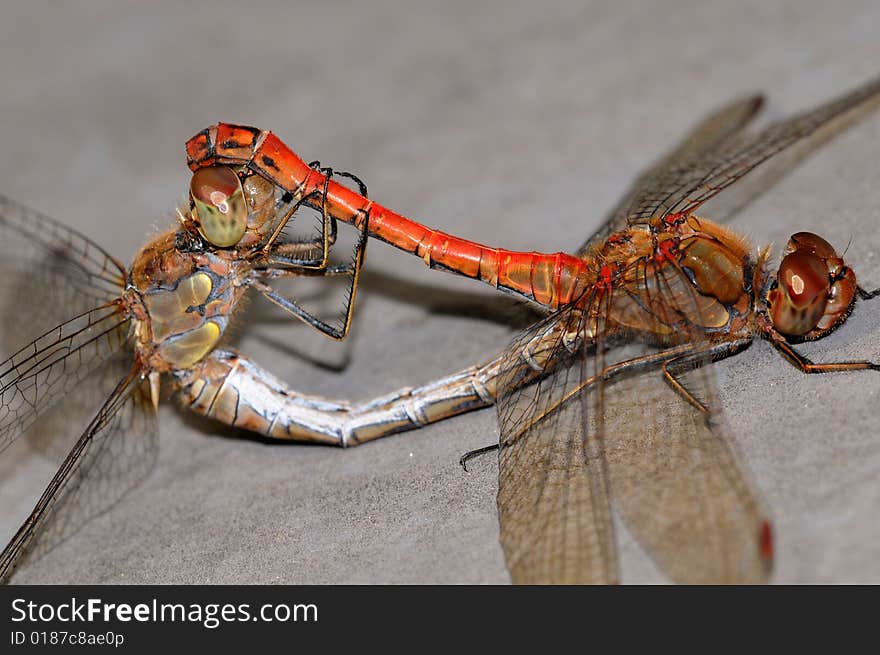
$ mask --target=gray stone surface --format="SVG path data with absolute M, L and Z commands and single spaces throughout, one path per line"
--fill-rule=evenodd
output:
M 79 228 L 127 262 L 149 233 L 166 225 L 188 182 L 182 144 L 195 131 L 218 120 L 245 122 L 274 130 L 299 153 L 359 173 L 379 201 L 435 227 L 497 246 L 548 251 L 572 249 L 585 238 L 640 168 L 669 147 L 705 112 L 746 91 L 769 91 L 768 117 L 778 117 L 825 99 L 880 73 L 880 6 L 875 2 L 811 2 L 792 4 L 757 2 L 573 3 L 362 3 L 181 3 L 171 2 L 7 3 L 0 31 L 0 191 Z M 457 465 L 459 454 L 498 438 L 491 409 L 354 449 L 272 445 L 245 439 L 184 416 L 170 403 L 161 408 L 161 453 L 153 474 L 124 500 L 15 578 L 18 582 L 187 583 L 502 583 L 508 580 L 497 538 L 495 460 L 486 456 L 466 475 Z M 879 380 L 875 374 L 803 377 L 762 343 L 715 367 L 727 422 L 777 525 L 777 582 L 880 582 Z M 507 342 L 512 303 L 469 281 L 436 272 L 383 244 L 373 243 L 352 338 L 343 345 L 324 340 L 297 322 L 251 321 L 241 326 L 239 347 L 301 391 L 357 400 L 428 380 L 488 357 Z M 737 214 L 731 224 L 758 242 L 782 244 L 792 231 L 814 229 L 842 247 L 867 286 L 880 286 L 880 114 L 874 114 L 818 150 Z M 3 454 L 0 508 L 4 541 L 27 512 L 52 470 L 21 445 Z M 879 358 L 878 306 L 860 305 L 844 330 L 803 349 L 816 359 Z M 621 533 L 622 566 L 626 582 L 663 581 L 635 543 Z M 702 212 L 711 217 L 724 212 L 723 198 Z

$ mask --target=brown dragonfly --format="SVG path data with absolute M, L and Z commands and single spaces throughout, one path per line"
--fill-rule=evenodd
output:
M 867 362 L 814 366 L 790 347 L 790 341 L 821 336 L 842 322 L 855 295 L 869 296 L 830 246 L 814 235 L 797 235 L 781 269 L 821 287 L 808 295 L 827 299 L 815 324 L 796 335 L 801 283 L 766 273 L 766 253 L 752 259 L 742 239 L 691 214 L 700 204 L 769 157 L 877 93 L 876 83 L 749 137 L 739 133 L 761 104 L 755 99 L 735 103 L 704 122 L 672 156 L 641 177 L 619 210 L 578 255 L 519 253 L 486 248 L 417 225 L 367 200 L 365 189 L 352 175 L 357 191 L 336 183 L 330 170 L 302 162 L 267 132 L 223 124 L 199 134 L 187 146 L 193 175 L 190 205 L 180 211 L 179 225 L 149 242 L 128 270 L 87 238 L 5 199 L 0 224 L 24 271 L 42 271 L 64 301 L 46 306 L 83 309 L 9 358 L 0 369 L 0 448 L 9 444 L 56 401 L 76 393 L 109 393 L 34 509 L 2 555 L 0 573 L 6 577 L 39 531 L 41 548 L 50 548 L 123 493 L 148 471 L 155 451 L 153 413 L 165 372 L 187 406 L 196 412 L 273 437 L 352 445 L 499 401 L 502 430 L 500 507 L 503 543 L 515 581 L 614 581 L 616 564 L 607 504 L 610 487 L 629 527 L 674 580 L 755 580 L 765 576 L 772 549 L 770 525 L 743 479 L 728 446 L 708 419 L 716 415 L 712 382 L 700 364 L 740 350 L 760 333 L 808 372 L 873 367 Z M 341 339 L 350 326 L 351 306 L 368 233 L 417 254 L 428 263 L 482 279 L 554 310 L 497 359 L 426 386 L 359 405 L 299 395 L 238 352 L 216 348 L 238 301 L 250 286 L 279 306 L 331 336 Z M 270 286 L 274 279 L 306 275 L 337 275 L 349 280 L 350 295 L 338 324 L 328 324 Z M 657 427 L 648 420 L 636 431 L 632 398 L 662 401 L 669 442 L 648 444 L 643 437 Z M 289 241 L 282 234 L 298 208 L 317 208 L 321 230 L 317 240 Z M 328 266 L 338 220 L 356 224 L 360 235 L 350 261 Z M 696 491 L 704 492 L 713 522 L 697 511 Z M 671 387 L 656 384 L 648 369 L 662 370 Z M 613 449 L 609 436 L 622 434 L 629 430 Z M 90 489 L 103 488 L 97 505 Z

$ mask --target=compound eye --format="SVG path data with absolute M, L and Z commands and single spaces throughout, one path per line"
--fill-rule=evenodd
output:
M 778 287 L 769 294 L 771 318 L 776 328 L 783 334 L 795 336 L 805 335 L 816 327 L 823 316 L 828 301 L 831 284 L 826 267 L 818 255 L 797 251 L 785 256 L 781 262 L 777 277 Z
M 833 247 L 823 238 L 813 233 L 807 232 L 800 232 L 791 236 L 787 245 L 786 253 L 799 252 L 814 254 L 821 258 L 825 259 L 836 258 L 837 254 Z
M 200 169 L 193 174 L 190 187 L 190 191 L 199 232 L 211 244 L 218 247 L 229 247 L 235 245 L 244 235 L 247 224 L 248 211 L 240 180 L 231 168 L 223 166 L 214 166 Z

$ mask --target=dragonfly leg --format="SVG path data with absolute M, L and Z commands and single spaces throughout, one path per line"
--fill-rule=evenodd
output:
M 689 391 L 685 385 L 677 376 L 692 367 L 692 364 L 686 362 L 690 357 L 677 357 L 663 363 L 662 369 L 664 377 L 667 382 L 679 396 L 690 404 L 701 413 L 704 415 L 709 415 L 709 409 L 697 398 Z
M 278 247 L 275 245 L 287 224 L 296 212 L 303 206 L 312 206 L 321 195 L 317 190 L 298 199 L 286 212 L 262 247 L 262 251 L 267 259 L 272 259 Z M 322 217 L 322 229 L 320 241 L 307 241 L 297 242 L 293 245 L 305 245 L 313 248 L 321 247 L 323 255 L 320 259 L 314 257 L 295 262 L 297 265 L 321 268 L 322 261 L 325 265 L 331 243 L 329 239 L 329 231 L 327 225 L 329 217 L 325 210 Z M 326 201 L 322 201 L 322 205 L 326 205 Z M 290 197 L 285 193 L 285 198 Z
M 284 215 L 262 248 L 263 252 L 267 259 L 272 259 L 275 243 L 282 233 L 286 225 L 298 209 L 304 205 L 311 207 L 319 205 L 322 218 L 320 240 L 301 242 L 299 244 L 309 245 L 313 248 L 317 247 L 321 249 L 321 256 L 287 262 L 293 265 L 319 270 L 326 267 L 329 254 L 330 246 L 336 241 L 337 233 L 337 225 L 335 217 L 330 214 L 328 200 L 328 187 L 333 173 L 332 169 L 321 167 L 319 162 L 315 161 L 308 165 L 324 175 L 324 182 L 321 189 L 303 194 Z M 281 200 L 289 201 L 296 195 L 288 192 Z
M 312 162 L 325 177 L 323 191 L 320 195 L 322 204 L 322 215 L 329 228 L 329 232 L 326 237 L 325 242 L 333 245 L 337 241 L 338 228 L 337 219 L 329 210 L 328 191 L 329 183 L 334 176 L 339 177 L 343 177 L 351 180 L 357 185 L 360 195 L 367 200 L 368 196 L 368 190 L 366 185 L 360 178 L 353 174 L 346 171 L 336 171 L 329 167 L 320 168 L 320 162 Z M 326 267 L 326 257 L 323 265 Z M 362 229 L 366 232 L 366 225 Z
M 368 190 L 366 184 L 357 176 L 349 172 L 343 171 L 332 171 L 332 169 L 325 169 L 331 171 L 331 174 L 335 174 L 336 176 L 348 178 L 354 182 L 358 187 L 359 194 L 365 198 L 368 198 Z
M 330 337 L 339 340 L 346 337 L 350 329 L 356 292 L 366 248 L 369 219 L 368 211 L 354 250 L 353 260 L 349 263 L 316 269 L 310 268 L 267 268 L 254 271 L 255 276 L 250 283 L 271 302 Z M 298 276 L 296 275 L 307 275 L 327 277 L 350 276 L 351 280 L 347 295 L 342 319 L 339 325 L 333 326 L 308 311 L 294 300 L 280 294 L 262 280 L 266 278 Z
M 880 363 L 865 361 L 834 362 L 826 363 L 815 363 L 799 353 L 780 335 L 771 335 L 770 340 L 773 345 L 783 356 L 789 362 L 805 374 L 815 374 L 833 372 L 864 370 L 880 370 Z
M 750 344 L 752 340 L 736 340 L 711 345 L 709 348 L 676 356 L 663 362 L 662 369 L 665 380 L 681 398 L 687 402 L 704 415 L 708 417 L 710 413 L 709 408 L 692 393 L 688 390 L 685 384 L 678 377 L 685 372 L 701 366 L 710 361 L 715 361 L 739 353 Z
M 346 326 L 333 326 L 310 313 L 294 300 L 280 294 L 260 280 L 255 280 L 251 285 L 271 302 L 302 321 L 334 339 L 341 339 L 345 337 L 348 330 Z M 346 325 L 350 323 L 347 312 Z
M 459 460 L 459 464 L 465 472 L 468 472 L 467 466 L 467 462 L 476 457 L 489 452 L 496 450 L 500 448 L 500 444 L 490 444 L 490 445 L 468 451 L 461 456 Z
M 329 211 L 328 190 L 331 180 L 335 177 L 343 177 L 353 180 L 364 198 L 368 197 L 366 184 L 352 173 L 321 166 L 320 162 L 316 160 L 309 163 L 309 167 L 321 173 L 324 178 L 322 189 L 305 195 L 296 202 L 279 224 L 263 248 L 267 255 L 267 262 L 288 265 L 311 269 L 321 270 L 326 269 L 330 246 L 336 243 L 338 236 L 338 227 L 337 218 Z M 302 204 L 321 209 L 322 225 L 320 240 L 310 240 L 284 244 L 271 248 L 290 218 Z M 290 257 L 298 252 L 305 254 L 312 254 L 315 248 L 321 248 L 320 257 Z
M 336 218 L 327 211 L 326 200 L 327 185 L 333 176 L 351 178 L 357 185 L 362 196 L 367 198 L 367 187 L 356 175 L 343 171 L 336 171 L 328 167 L 321 167 L 317 160 L 308 164 L 324 175 L 326 179 L 323 193 L 316 192 L 306 196 L 296 203 L 283 221 L 284 225 L 297 209 L 304 204 L 313 205 L 315 200 L 321 199 L 323 224 L 325 228 L 329 223 L 329 231 L 322 230 L 321 241 L 309 240 L 301 240 L 283 243 L 272 248 L 265 259 L 268 265 L 274 264 L 312 269 L 327 270 L 326 260 L 330 246 L 336 243 L 338 236 L 338 224 Z M 310 257 L 316 247 L 324 248 L 324 253 L 320 258 Z M 282 224 L 270 238 L 269 246 L 275 241 L 283 228 Z
M 320 244 L 312 240 L 299 240 L 284 243 L 274 247 L 271 253 L 263 260 L 268 267 L 277 266 L 295 267 L 304 269 L 317 270 L 312 264 L 316 261 L 312 256 L 315 252 L 316 248 L 321 247 Z
M 342 264 L 329 266 L 320 272 L 316 272 L 312 270 L 293 267 L 287 268 L 269 268 L 261 271 L 261 277 L 265 279 L 270 279 L 300 277 L 306 276 L 333 277 L 351 275 L 354 273 L 355 268 L 353 263 Z
M 861 287 L 857 285 L 856 292 L 860 299 L 865 300 L 869 300 L 874 298 L 880 295 L 880 288 L 876 289 L 872 291 L 867 291 Z

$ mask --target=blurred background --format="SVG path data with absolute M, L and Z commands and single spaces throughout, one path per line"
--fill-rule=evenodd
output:
M 189 186 L 183 144 L 195 132 L 219 120 L 270 128 L 301 156 L 359 174 L 376 200 L 436 228 L 499 247 L 554 252 L 579 247 L 642 168 L 674 144 L 704 113 L 743 93 L 767 92 L 766 117 L 777 118 L 821 102 L 880 73 L 880 6 L 875 2 L 545 2 L 541 3 L 125 2 L 8 2 L 0 29 L 0 192 L 83 231 L 127 263 L 149 235 L 167 226 Z M 498 440 L 493 409 L 353 449 L 268 445 L 183 415 L 169 402 L 160 409 L 160 458 L 151 476 L 124 500 L 15 578 L 19 582 L 344 583 L 502 583 L 508 580 L 497 538 L 495 456 L 485 456 L 464 473 L 457 464 L 461 453 Z M 776 582 L 880 582 L 878 399 L 879 381 L 871 375 L 802 376 L 762 343 L 716 367 L 727 424 L 777 524 Z M 254 302 L 237 335 L 237 346 L 300 392 L 357 400 L 422 383 L 490 357 L 508 342 L 521 315 L 514 302 L 472 282 L 426 269 L 420 262 L 379 243 L 370 243 L 352 337 L 336 344 Z M 782 244 L 794 230 L 815 230 L 841 248 L 867 288 L 880 287 L 879 115 L 870 115 L 782 176 L 764 175 L 766 194 L 745 198 L 726 195 L 700 212 L 708 217 L 735 214 L 730 224 L 759 243 Z M 29 511 L 53 469 L 24 446 L 3 453 L 0 504 L 4 541 Z M 879 357 L 878 306 L 860 305 L 845 329 L 803 350 L 818 361 Z M 630 538 L 620 531 L 624 582 L 653 582 L 663 579 Z

